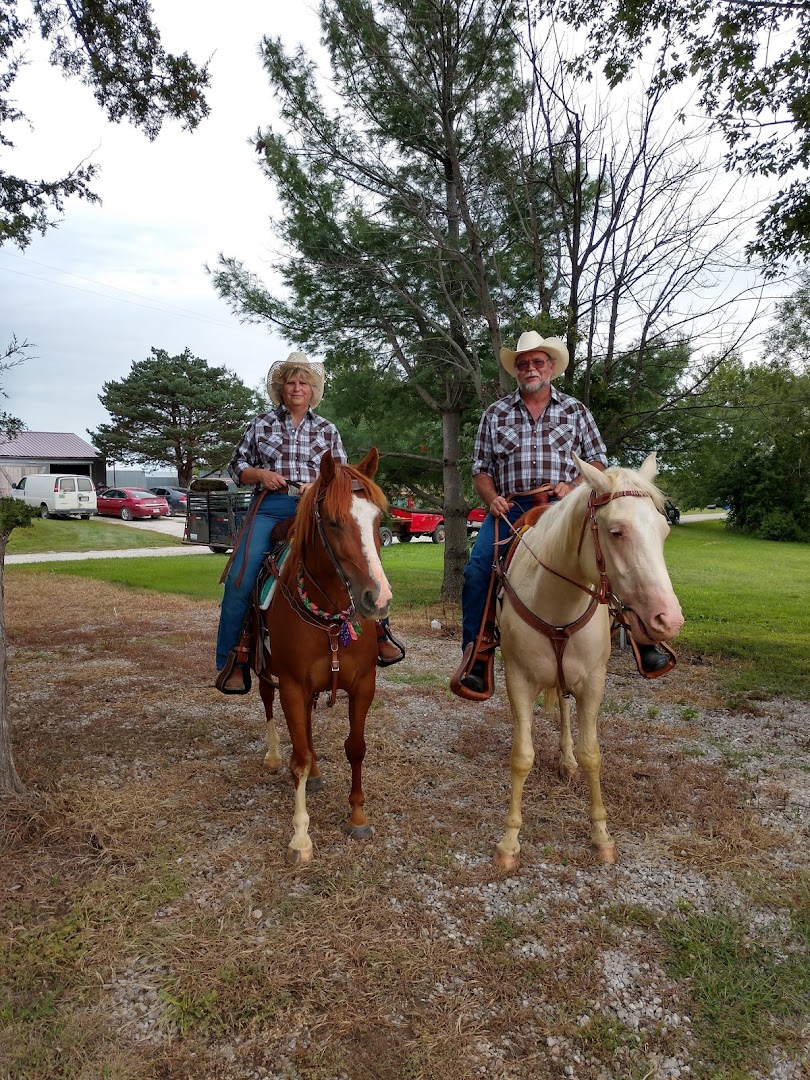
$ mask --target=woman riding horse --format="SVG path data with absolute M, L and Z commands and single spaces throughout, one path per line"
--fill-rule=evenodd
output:
M 229 462 L 228 471 L 237 484 L 254 484 L 254 499 L 248 516 L 251 524 L 239 537 L 225 582 L 216 646 L 217 688 L 228 694 L 244 694 L 250 689 L 249 674 L 243 665 L 235 662 L 235 650 L 265 555 L 270 550 L 272 529 L 278 522 L 295 514 L 299 496 L 317 479 L 322 459 L 328 450 L 336 462 L 344 463 L 348 460 L 337 427 L 314 412 L 323 397 L 324 383 L 323 365 L 311 362 L 303 352 L 292 352 L 286 360 L 272 365 L 267 377 L 267 391 L 276 408 L 253 419 Z M 405 651 L 391 639 L 386 619 L 377 628 L 379 666 L 386 666 L 402 660 Z

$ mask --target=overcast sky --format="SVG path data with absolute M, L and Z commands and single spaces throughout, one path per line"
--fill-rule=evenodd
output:
M 72 432 L 82 437 L 110 418 L 97 399 L 104 381 L 125 378 L 133 362 L 147 359 L 153 346 L 176 356 L 187 348 L 213 365 L 227 365 L 250 387 L 262 386 L 269 365 L 289 353 L 289 343 L 264 327 L 241 325 L 215 293 L 203 267 L 215 264 L 219 252 L 242 259 L 261 274 L 270 264 L 272 188 L 261 172 L 249 138 L 274 119 L 274 102 L 257 53 L 262 34 L 281 35 L 290 45 L 318 43 L 318 23 L 310 5 L 272 0 L 152 0 L 166 50 L 189 53 L 200 64 L 211 56 L 211 114 L 193 135 L 168 122 L 153 144 L 127 124 L 109 125 L 86 87 L 65 79 L 47 64 L 37 38 L 29 51 L 30 63 L 15 85 L 15 96 L 35 128 L 15 132 L 19 150 L 4 159 L 4 169 L 32 176 L 60 177 L 86 157 L 100 165 L 101 174 L 94 186 L 104 202 L 99 207 L 68 199 L 60 227 L 34 239 L 25 252 L 7 245 L 0 248 L 0 349 L 14 336 L 34 343 L 32 358 L 3 377 L 8 398 L 0 404 L 33 431 Z

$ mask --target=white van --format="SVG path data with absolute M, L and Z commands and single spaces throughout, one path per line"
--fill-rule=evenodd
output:
M 92 482 L 88 476 L 67 474 L 31 474 L 22 478 L 17 484 L 12 486 L 11 495 L 23 501 L 28 505 L 40 507 L 41 518 L 60 517 L 78 517 L 88 519 L 97 513 L 97 501 L 96 492 Z

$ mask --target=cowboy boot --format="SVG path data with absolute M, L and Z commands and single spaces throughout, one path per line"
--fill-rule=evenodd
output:
M 378 660 L 377 667 L 386 667 L 397 663 L 405 658 L 405 649 L 393 636 L 390 631 L 388 618 L 376 622 Z
M 670 663 L 670 657 L 664 652 L 654 645 L 646 645 L 636 642 L 642 667 L 644 671 L 650 673 L 658 671 Z

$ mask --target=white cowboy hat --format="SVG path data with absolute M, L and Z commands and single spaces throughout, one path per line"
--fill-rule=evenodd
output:
M 274 363 L 269 370 L 266 381 L 267 392 L 274 405 L 279 405 L 282 399 L 281 394 L 281 388 L 289 376 L 295 371 L 299 371 L 305 374 L 313 389 L 310 407 L 315 409 L 323 398 L 325 376 L 323 364 L 310 361 L 306 354 L 302 352 L 291 352 L 286 360 Z
M 536 331 L 528 331 L 521 334 L 514 351 L 502 348 L 500 352 L 500 361 L 505 370 L 516 378 L 516 359 L 519 354 L 541 350 L 547 353 L 554 363 L 554 373 L 551 378 L 559 377 L 567 368 L 569 361 L 569 354 L 566 344 L 557 337 L 542 338 Z

